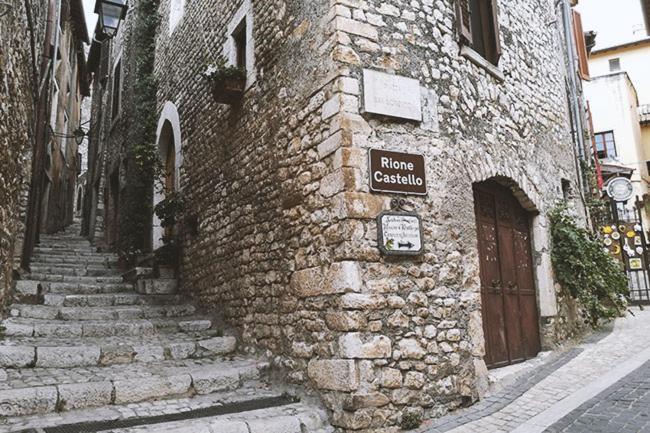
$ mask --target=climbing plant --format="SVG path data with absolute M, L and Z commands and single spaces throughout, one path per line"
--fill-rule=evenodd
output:
M 602 244 L 592 233 L 578 226 L 574 218 L 570 213 L 565 203 L 561 203 L 550 214 L 552 242 L 552 261 L 557 279 L 561 286 L 577 299 L 583 307 L 586 321 L 593 327 L 597 327 L 601 320 L 609 320 L 621 316 L 627 309 L 628 282 L 621 265 L 617 262 L 603 249 Z
M 127 188 L 123 192 L 121 205 L 120 234 L 118 241 L 118 248 L 121 255 L 129 260 L 147 249 L 153 211 L 153 182 L 161 176 L 162 166 L 158 156 L 156 145 L 157 113 L 157 96 L 158 84 L 154 74 L 155 46 L 155 37 L 160 21 L 158 10 L 160 0 L 140 0 L 134 4 L 133 22 L 128 39 L 129 64 L 132 80 L 132 87 L 126 155 L 127 162 L 126 181 Z

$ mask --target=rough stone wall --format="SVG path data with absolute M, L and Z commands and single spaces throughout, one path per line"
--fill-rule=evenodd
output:
M 30 41 L 27 20 L 23 3 L 19 1 L 12 1 L 10 11 L 0 19 L 0 150 L 0 215 L 0 306 L 4 303 L 10 293 L 14 264 L 14 252 L 18 249 L 16 243 L 23 231 L 24 201 L 20 199 L 28 187 L 31 160 L 30 156 L 32 141 L 33 103 L 32 58 L 30 54 Z M 39 18 L 37 8 L 35 19 Z
M 156 48 L 160 109 L 170 100 L 179 111 L 183 161 L 181 183 L 189 202 L 185 216 L 198 219 L 197 234 L 185 230 L 181 272 L 184 288 L 239 328 L 246 343 L 267 349 L 289 373 L 288 380 L 315 387 L 333 413 L 333 423 L 344 430 L 390 431 L 407 409 L 435 417 L 476 399 L 485 387 L 486 374 L 480 305 L 478 260 L 472 184 L 495 177 L 508 184 L 536 215 L 533 221 L 536 269 L 540 283 L 544 345 L 550 347 L 572 325 L 557 312 L 569 308 L 558 304 L 550 269 L 547 212 L 562 195 L 561 179 L 575 180 L 576 172 L 566 109 L 564 69 L 552 2 L 546 0 L 500 1 L 503 82 L 459 54 L 453 5 L 451 0 L 358 0 L 253 2 L 257 78 L 238 107 L 217 106 L 200 74 L 208 60 L 223 49 L 228 22 L 242 2 L 229 0 L 213 4 L 199 0 L 188 3 L 182 19 L 171 36 L 167 29 L 169 2 L 161 2 L 162 24 Z M 390 206 L 390 197 L 368 193 L 367 150 L 371 147 L 425 154 L 430 191 L 428 197 L 408 199 L 423 218 L 427 252 L 418 259 L 385 259 L 376 248 L 376 215 Z M 425 119 L 422 123 L 401 122 L 361 114 L 362 68 L 382 70 L 419 79 L 423 87 Z

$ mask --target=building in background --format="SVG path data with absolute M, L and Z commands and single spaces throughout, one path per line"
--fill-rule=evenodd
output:
M 614 4 L 601 0 L 584 2 L 578 7 L 583 15 L 585 30 L 596 32 L 595 46 L 588 61 L 592 78 L 584 89 L 590 105 L 595 139 L 595 149 L 606 181 L 614 177 L 623 176 L 630 178 L 634 184 L 636 196 L 642 201 L 641 211 L 645 224 L 649 228 L 648 207 L 650 200 L 650 128 L 648 124 L 647 114 L 650 110 L 650 27 L 650 2 L 643 0 L 623 0 Z M 630 209 L 635 205 L 632 201 L 627 205 Z

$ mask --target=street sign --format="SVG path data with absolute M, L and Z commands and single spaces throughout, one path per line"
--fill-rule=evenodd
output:
M 371 149 L 369 153 L 370 177 L 370 188 L 371 192 L 422 195 L 427 195 L 426 172 L 425 159 L 423 155 L 402 153 L 375 149 Z
M 634 188 L 632 183 L 629 179 L 622 177 L 618 177 L 608 182 L 607 189 L 607 193 L 614 201 L 619 202 L 626 202 L 632 198 L 634 193 Z
M 392 212 L 384 212 L 378 216 L 378 246 L 382 253 L 386 255 L 421 255 L 423 252 L 423 236 L 421 218 L 416 213 Z

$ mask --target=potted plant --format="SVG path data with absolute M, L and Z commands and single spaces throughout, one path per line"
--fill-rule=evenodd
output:
M 205 71 L 202 75 L 208 80 L 214 97 L 217 102 L 232 105 L 241 99 L 245 90 L 246 76 L 246 70 L 240 67 L 229 65 L 224 57 L 219 57 L 216 62 L 208 65 Z
M 161 227 L 166 231 L 162 238 L 163 246 L 154 252 L 155 260 L 155 265 L 160 272 L 163 268 L 177 268 L 179 255 L 179 249 L 178 240 L 174 229 L 179 219 L 185 208 L 185 198 L 182 192 L 174 192 L 169 194 L 160 202 L 155 206 L 154 211 L 160 222 Z

